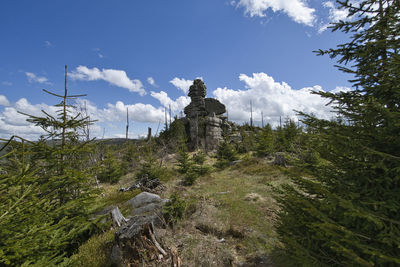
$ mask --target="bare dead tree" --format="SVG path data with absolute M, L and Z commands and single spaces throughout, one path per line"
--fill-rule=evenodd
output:
M 250 110 L 251 114 L 250 121 L 250 126 L 253 127 L 253 117 L 252 112 L 253 114 L 252 109 L 252 101 L 250 101 Z
M 167 113 L 166 107 L 164 107 L 165 122 L 165 130 L 168 130 L 168 126 Z
M 127 117 L 126 132 L 126 140 L 128 140 L 128 136 L 129 124 L 129 115 L 128 106 L 127 109 L 127 114 L 126 112 Z
M 169 103 L 169 126 L 171 127 L 172 114 L 171 111 L 171 106 Z
M 264 128 L 264 119 L 263 112 L 261 112 L 261 118 L 262 128 Z

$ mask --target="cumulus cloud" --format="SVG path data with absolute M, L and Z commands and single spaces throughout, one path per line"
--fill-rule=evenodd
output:
M 2 84 L 6 86 L 12 86 L 12 83 L 8 81 L 3 81 Z
M 126 120 L 126 111 L 128 107 L 130 121 L 140 123 L 147 123 L 145 124 L 157 123 L 164 120 L 164 107 L 155 107 L 149 104 L 138 103 L 134 104 L 126 104 L 119 100 L 115 104 L 108 103 L 104 108 L 100 108 L 90 101 L 85 99 L 79 99 L 73 104 L 78 108 L 72 112 L 74 116 L 80 112 L 89 116 L 91 120 L 96 120 L 96 123 L 90 126 L 90 131 L 93 136 L 102 136 L 102 125 L 107 125 L 108 129 L 111 125 L 124 124 Z M 6 106 L 0 114 L 0 138 L 8 138 L 12 135 L 16 134 L 28 139 L 33 140 L 37 139 L 41 135 L 45 133 L 40 127 L 35 126 L 31 123 L 26 121 L 28 117 L 18 112 L 39 116 L 43 116 L 42 109 L 53 116 L 57 116 L 56 111 L 60 108 L 45 104 L 32 104 L 26 98 L 21 98 L 11 106 Z M 81 111 L 82 107 L 86 107 L 86 112 Z M 0 102 L 2 98 L 0 95 Z
M 131 92 L 136 92 L 141 95 L 145 95 L 146 91 L 144 90 L 142 82 L 140 80 L 136 79 L 131 80 L 127 75 L 125 71 L 121 70 L 109 69 L 104 69 L 100 70 L 95 67 L 91 69 L 85 66 L 78 66 L 73 72 L 69 73 L 69 77 L 75 80 L 91 81 L 102 80 L 106 81 L 115 86 L 128 89 Z
M 277 12 L 280 11 L 285 13 L 293 20 L 298 23 L 304 24 L 308 26 L 313 26 L 314 22 L 316 18 L 314 14 L 315 9 L 308 7 L 306 1 L 302 0 L 239 0 L 237 3 L 237 7 L 242 7 L 245 9 L 245 13 L 251 17 L 265 17 L 267 9 L 272 9 L 273 12 Z
M 252 77 L 242 74 L 238 78 L 245 83 L 245 90 L 235 90 L 226 88 L 218 88 L 213 91 L 213 95 L 219 100 L 226 105 L 230 120 L 234 120 L 240 122 L 244 122 L 249 121 L 250 115 L 250 100 L 252 103 L 254 121 L 261 121 L 261 111 L 264 116 L 264 121 L 271 123 L 272 125 L 276 125 L 280 117 L 284 118 L 288 117 L 292 119 L 297 120 L 296 112 L 293 110 L 301 111 L 314 114 L 320 118 L 329 119 L 333 116 L 331 107 L 326 106 L 327 100 L 317 95 L 309 93 L 313 90 L 318 91 L 323 89 L 319 86 L 308 87 L 298 90 L 294 90 L 285 82 L 278 83 L 270 76 L 262 72 L 260 73 L 253 73 Z
M 325 1 L 327 2 L 323 2 L 323 7 L 328 8 L 329 10 L 329 18 L 328 16 L 329 21 L 328 23 L 324 23 L 319 27 L 318 32 L 321 33 L 325 31 L 331 23 L 336 23 L 340 21 L 344 21 L 349 20 L 348 13 L 349 15 L 348 10 L 344 9 L 338 9 L 335 5 L 333 1 Z
M 336 94 L 337 93 L 343 92 L 347 92 L 351 91 L 351 88 L 348 87 L 338 86 L 336 88 L 330 91 L 331 92 Z
M 187 94 L 191 85 L 193 84 L 193 80 L 186 80 L 183 78 L 179 78 L 175 77 L 169 82 L 172 84 L 176 87 L 182 91 L 186 94 Z
M 52 43 L 50 41 L 46 40 L 45 43 L 45 47 L 48 48 L 52 46 Z
M 151 96 L 158 100 L 164 107 L 168 107 L 171 106 L 171 110 L 175 112 L 183 110 L 186 106 L 190 104 L 190 98 L 186 96 L 181 96 L 175 100 L 175 101 L 170 98 L 167 93 L 163 91 L 159 92 L 157 92 L 151 91 Z
M 121 101 L 118 101 L 114 104 L 107 104 L 107 108 L 100 110 L 101 115 L 103 120 L 115 122 L 116 121 L 124 122 L 126 119 L 126 113 L 127 107 L 129 112 L 129 119 L 133 121 L 140 122 L 156 123 L 163 120 L 164 116 L 164 112 L 163 108 L 156 108 L 149 104 L 138 103 L 129 105 L 125 104 Z
M 40 77 L 33 73 L 29 72 L 25 72 L 25 74 L 27 77 L 29 82 L 32 83 L 51 84 L 47 81 L 49 80 L 45 77 Z
M 8 100 L 4 95 L 0 95 L 0 106 L 9 106 L 10 104 Z
M 157 86 L 156 85 L 155 81 L 153 77 L 148 77 L 147 80 L 148 83 L 153 86 Z
M 46 104 L 33 104 L 29 103 L 27 99 L 21 98 L 15 103 L 11 106 L 7 106 L 0 114 L 0 137 L 4 138 L 8 138 L 12 135 L 18 135 L 28 139 L 36 139 L 42 134 L 44 134 L 44 132 L 41 128 L 30 123 L 25 120 L 29 117 L 22 114 L 18 113 L 18 111 L 28 114 L 36 116 L 43 116 L 42 110 L 44 110 L 51 115 L 56 116 L 56 107 L 50 106 Z

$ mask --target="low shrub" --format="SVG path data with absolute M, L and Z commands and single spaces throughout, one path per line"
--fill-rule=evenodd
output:
M 202 151 L 200 151 L 193 155 L 193 159 L 192 157 L 194 163 L 199 165 L 203 165 L 206 159 L 206 156 L 204 152 Z
M 163 213 L 165 220 L 166 218 L 167 223 L 172 224 L 172 225 L 179 220 L 181 220 L 184 216 L 187 204 L 177 193 L 174 193 L 169 196 L 170 201 L 165 204 L 163 208 Z
M 187 186 L 193 185 L 196 180 L 199 176 L 199 174 L 195 171 L 192 169 L 189 170 L 189 171 L 185 173 L 183 181 L 183 184 Z

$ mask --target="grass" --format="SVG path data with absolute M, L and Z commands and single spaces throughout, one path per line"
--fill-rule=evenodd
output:
M 98 235 L 93 236 L 86 242 L 79 247 L 78 253 L 74 254 L 70 259 L 69 266 L 74 266 L 78 267 L 82 266 L 101 267 L 109 266 L 109 258 L 111 251 L 114 239 L 114 234 L 115 230 L 110 230 L 106 232 Z
M 118 184 L 111 185 L 109 184 L 102 184 L 102 193 L 98 195 L 96 200 L 91 208 L 92 212 L 97 212 L 107 207 L 112 206 L 124 207 L 124 203 L 137 195 L 141 192 L 140 189 L 138 189 L 130 191 L 123 192 L 119 192 L 119 188 L 120 188 Z
M 199 177 L 192 186 L 182 186 L 181 181 L 181 176 L 177 174 L 172 163 L 165 164 L 163 182 L 167 189 L 160 196 L 167 199 L 172 193 L 178 193 L 186 203 L 184 218 L 176 223 L 172 229 L 168 229 L 162 237 L 163 243 L 168 247 L 177 247 L 185 266 L 224 266 L 239 262 L 252 264 L 258 258 L 270 257 L 272 251 L 280 245 L 274 227 L 278 207 L 274 199 L 273 188 L 289 182 L 288 170 L 274 165 L 265 159 L 254 158 L 247 156 L 240 162 L 223 170 L 218 171 L 214 169 L 211 173 Z M 111 232 L 106 233 L 92 237 L 89 241 L 81 246 L 78 253 L 71 259 L 78 263 L 71 266 L 104 266 L 105 262 L 100 253 L 109 256 L 109 243 L 112 237 Z M 112 205 L 118 205 L 124 215 L 132 212 L 124 203 L 138 194 L 140 190 L 124 192 L 118 192 L 120 185 L 108 185 L 102 184 L 103 194 L 99 196 L 94 209 L 98 211 Z M 119 184 L 130 185 L 134 182 L 134 174 L 128 174 L 121 180 Z M 206 165 L 216 162 L 214 158 L 207 157 Z
M 260 255 L 269 255 L 275 247 L 280 246 L 274 229 L 275 213 L 278 208 L 273 196 L 272 187 L 287 183 L 288 179 L 281 167 L 272 165 L 264 159 L 248 158 L 235 165 L 199 178 L 192 187 L 180 187 L 175 185 L 172 190 L 178 191 L 186 201 L 198 209 L 194 212 L 190 212 L 185 220 L 178 224 L 175 230 L 174 236 L 171 236 L 171 242 L 182 242 L 185 247 L 182 251 L 183 260 L 188 264 L 198 264 L 193 257 L 210 257 L 209 253 L 219 254 L 226 261 L 229 254 L 236 262 Z M 204 246 L 216 249 L 215 251 L 207 251 Z M 223 264 L 223 262 L 218 262 L 213 265 Z M 220 243 L 221 238 L 224 238 L 224 242 Z

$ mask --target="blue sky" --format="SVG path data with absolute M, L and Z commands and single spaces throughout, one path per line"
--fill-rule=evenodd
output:
M 98 119 L 92 130 L 93 135 L 101 137 L 105 128 L 105 137 L 124 136 L 126 107 L 129 107 L 131 123 L 129 136 L 133 138 L 146 133 L 148 125 L 155 132 L 159 121 L 163 121 L 163 106 L 171 105 L 174 114 L 178 114 L 189 101 L 185 93 L 192 80 L 200 76 L 207 85 L 207 96 L 217 98 L 227 106 L 230 119 L 242 124 L 249 116 L 249 101 L 253 101 L 256 123 L 261 120 L 261 110 L 265 116 L 264 120 L 276 125 L 279 116 L 297 118 L 292 109 L 315 113 L 321 117 L 330 117 L 330 109 L 324 106 L 325 101 L 308 93 L 310 89 L 319 90 L 348 90 L 350 78 L 333 67 L 335 62 L 327 57 L 318 57 L 312 51 L 321 48 L 331 48 L 345 41 L 347 37 L 340 33 L 332 33 L 325 28 L 329 22 L 345 18 L 346 13 L 337 9 L 332 1 L 306 0 L 179 0 L 148 0 L 144 1 L 124 0 L 69 1 L 55 0 L 3 0 L 0 5 L 0 101 L 0 137 L 7 138 L 14 133 L 34 140 L 40 134 L 40 130 L 26 122 L 16 110 L 40 115 L 40 109 L 55 110 L 49 106 L 58 103 L 56 99 L 42 92 L 43 88 L 61 93 L 64 85 L 64 65 L 68 64 L 68 86 L 70 93 L 87 94 L 86 98 L 76 104 L 83 105 L 84 100 L 92 118 Z

